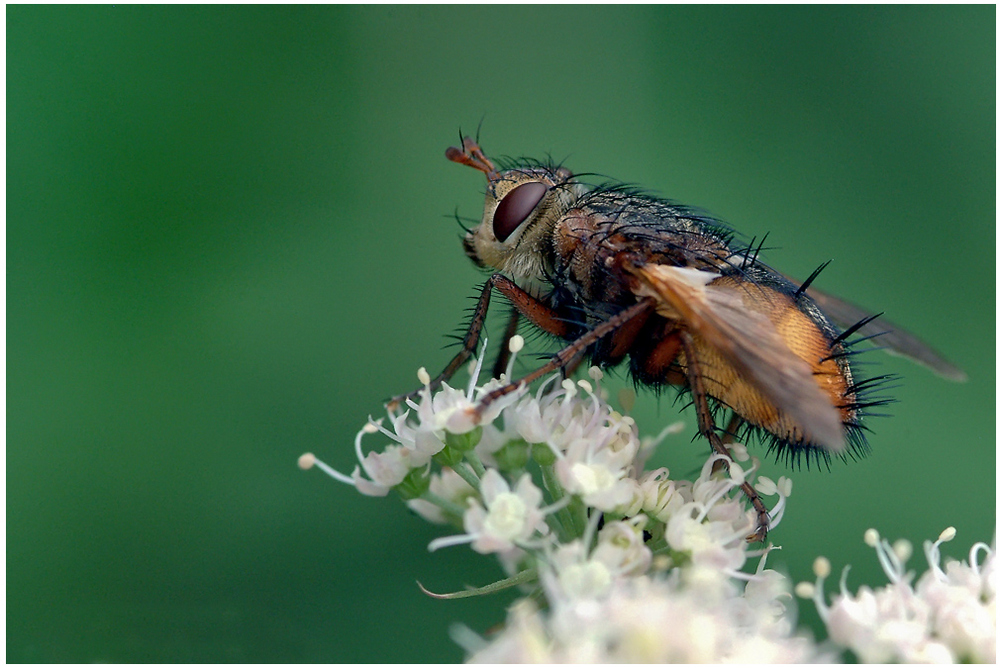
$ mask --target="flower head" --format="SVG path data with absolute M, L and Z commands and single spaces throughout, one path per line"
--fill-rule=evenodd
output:
M 939 546 L 955 537 L 954 528 L 948 528 L 935 542 L 927 541 L 924 545 L 929 567 L 913 587 L 913 573 L 905 572 L 905 561 L 911 551 L 905 542 L 892 546 L 872 529 L 866 532 L 866 542 L 874 548 L 890 583 L 878 590 L 863 585 L 853 596 L 846 588 L 847 569 L 841 579 L 840 595 L 835 595 L 828 606 L 823 598 L 822 582 L 829 570 L 828 562 L 817 562 L 817 586 L 801 587 L 801 593 L 814 600 L 833 641 L 852 650 L 862 662 L 975 662 L 996 663 L 996 599 L 995 550 L 981 542 L 973 546 L 967 563 L 950 560 L 942 567 Z
M 384 496 L 394 489 L 416 513 L 433 522 L 457 526 L 459 533 L 430 541 L 429 549 L 468 544 L 476 554 L 494 554 L 509 577 L 487 586 L 442 597 L 478 595 L 513 586 L 525 588 L 525 597 L 512 606 L 505 629 L 486 642 L 467 629 L 460 639 L 473 661 L 510 662 L 734 662 L 827 661 L 837 658 L 795 628 L 787 578 L 764 565 L 774 546 L 751 551 L 746 540 L 758 518 L 740 489 L 750 482 L 769 502 L 769 529 L 777 526 L 787 509 L 791 479 L 757 476 L 761 464 L 739 443 L 729 445 L 729 454 L 713 454 L 692 481 L 673 477 L 666 467 L 646 471 L 645 463 L 659 442 L 678 430 L 673 424 L 653 439 L 639 439 L 635 421 L 606 404 L 599 370 L 591 369 L 592 382 L 549 377 L 532 393 L 521 386 L 485 406 L 482 399 L 502 381 L 478 385 L 479 357 L 466 391 L 443 384 L 434 391 L 425 369 L 417 374 L 424 389 L 380 420 L 369 419 L 354 439 L 357 465 L 349 477 L 307 454 L 299 458 L 301 468 L 317 467 L 368 496 Z M 853 651 L 862 661 L 996 661 L 996 575 L 993 548 L 980 543 L 973 547 L 967 563 L 941 560 L 941 545 L 954 537 L 953 529 L 923 547 L 931 568 L 918 579 L 904 569 L 913 547 L 903 540 L 891 545 L 872 530 L 866 536 L 888 577 L 888 586 L 847 592 L 845 571 L 840 593 L 827 605 L 821 587 L 831 568 L 825 559 L 816 560 L 817 584 L 801 583 L 795 591 L 814 600 L 834 642 Z M 362 448 L 377 436 L 383 440 L 375 449 Z M 755 556 L 761 557 L 754 569 L 746 565 Z M 514 338 L 512 352 L 522 344 Z
M 528 660 L 547 663 L 669 663 L 758 663 L 830 660 L 807 636 L 789 633 L 786 628 L 775 625 L 769 613 L 773 599 L 768 596 L 751 598 L 738 588 L 731 588 L 724 597 L 708 598 L 675 575 L 648 575 L 597 582 L 606 590 L 600 598 L 550 598 L 550 609 L 544 613 L 526 599 L 512 609 L 505 629 L 488 643 L 471 648 L 470 662 L 504 663 Z
M 463 522 L 466 534 L 436 539 L 428 546 L 431 551 L 447 546 L 471 543 L 474 550 L 482 554 L 510 552 L 516 547 L 535 544 L 537 538 L 544 536 L 549 532 L 544 520 L 545 512 L 540 506 L 543 497 L 541 492 L 533 483 L 529 474 L 523 474 L 513 490 L 500 473 L 490 468 L 482 477 L 480 490 L 483 502 L 474 497 L 469 497 L 469 506 L 464 515 Z
M 481 480 L 482 505 L 474 498 L 464 516 L 464 525 L 472 541 L 472 546 L 477 552 L 484 553 L 509 551 L 517 544 L 524 544 L 537 534 L 544 535 L 548 533 L 548 527 L 544 521 L 544 514 L 540 507 L 543 498 L 540 490 L 534 485 L 529 474 L 523 474 L 513 490 L 499 473 L 490 468 Z

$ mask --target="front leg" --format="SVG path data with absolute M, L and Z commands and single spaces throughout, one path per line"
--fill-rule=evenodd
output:
M 568 323 L 551 307 L 521 288 L 509 278 L 500 274 L 494 274 L 485 283 L 477 303 L 468 330 L 463 338 L 461 348 L 438 376 L 431 381 L 430 386 L 432 390 L 439 388 L 442 383 L 448 381 L 461 366 L 475 353 L 485 321 L 493 289 L 497 290 L 511 302 L 515 309 L 515 313 L 523 315 L 540 328 L 556 337 L 565 337 L 569 329 Z M 393 409 L 409 398 L 416 396 L 420 390 L 394 397 L 387 402 L 388 408 Z M 513 335 L 508 326 L 507 339 Z
M 654 310 L 655 304 L 653 298 L 645 298 L 640 301 L 622 310 L 584 333 L 567 346 L 555 354 L 547 363 L 518 380 L 494 389 L 483 397 L 474 408 L 477 419 L 493 401 L 514 391 L 520 386 L 528 384 L 541 377 L 558 369 L 563 369 L 581 359 L 587 348 L 602 338 L 618 330 L 636 318 L 647 315 Z

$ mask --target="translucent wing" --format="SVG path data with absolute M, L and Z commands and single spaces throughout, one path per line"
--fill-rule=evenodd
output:
M 931 347 L 909 332 L 880 317 L 876 320 L 859 328 L 856 332 L 862 336 L 879 335 L 876 340 L 878 344 L 887 348 L 887 352 L 896 353 L 926 366 L 939 375 L 952 381 L 964 381 L 968 378 L 963 371 L 945 359 Z M 872 315 L 870 312 L 834 296 L 809 288 L 807 293 L 834 323 L 846 329 Z
M 840 412 L 815 379 L 811 365 L 800 358 L 787 346 L 771 321 L 763 312 L 761 301 L 766 299 L 765 291 L 750 284 L 737 284 L 714 273 L 694 269 L 661 265 L 631 267 L 631 272 L 640 280 L 635 294 L 656 298 L 658 314 L 682 323 L 715 349 L 777 409 L 789 417 L 807 440 L 837 453 L 846 446 Z

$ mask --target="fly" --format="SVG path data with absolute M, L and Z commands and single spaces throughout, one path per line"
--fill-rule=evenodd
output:
M 521 319 L 568 343 L 536 370 L 485 395 L 477 407 L 478 414 L 498 398 L 555 370 L 573 368 L 585 359 L 602 368 L 626 363 L 635 382 L 658 389 L 672 386 L 690 394 L 700 432 L 715 453 L 731 456 L 727 446 L 739 434 L 760 436 L 780 458 L 829 461 L 831 455 L 857 457 L 868 451 L 865 420 L 871 409 L 890 401 L 876 392 L 890 377 L 859 378 L 853 363 L 855 334 L 866 340 L 878 335 L 883 346 L 919 361 L 945 377 L 961 380 L 965 374 L 915 337 L 897 328 L 882 333 L 872 322 L 876 317 L 853 305 L 809 288 L 825 264 L 800 283 L 768 267 L 757 258 L 760 248 L 736 245 L 731 227 L 689 208 L 621 184 L 594 186 L 583 183 L 563 166 L 530 161 L 496 166 L 473 139 L 464 136 L 461 148 L 448 148 L 446 158 L 484 172 L 488 183 L 482 221 L 463 238 L 464 251 L 474 263 L 493 272 L 483 287 L 459 352 L 431 383 L 432 389 L 450 378 L 475 352 L 494 289 L 514 306 L 505 338 L 513 336 Z M 754 488 L 746 481 L 741 487 L 755 509 L 758 527 L 749 540 L 765 539 L 769 513 Z M 507 362 L 501 358 L 494 369 L 502 370 Z

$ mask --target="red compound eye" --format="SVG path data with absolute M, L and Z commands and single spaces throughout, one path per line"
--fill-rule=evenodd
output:
M 495 237 L 498 241 L 503 242 L 519 227 L 535 208 L 547 192 L 548 188 L 545 184 L 538 182 L 529 182 L 515 188 L 504 196 L 495 212 L 493 220 L 493 229 Z

